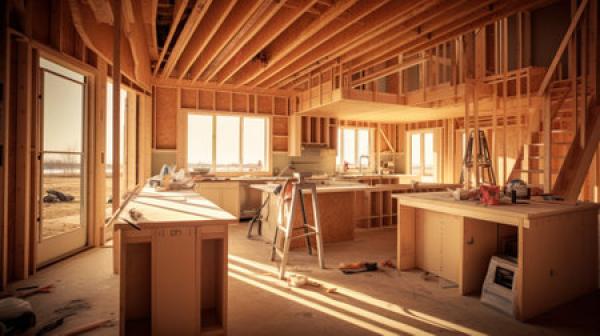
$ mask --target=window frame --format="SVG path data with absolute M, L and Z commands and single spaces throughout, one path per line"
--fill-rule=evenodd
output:
M 374 137 L 373 133 L 375 128 L 369 127 L 347 126 L 341 126 L 338 128 L 338 132 L 339 139 L 336 154 L 336 167 L 338 171 L 343 171 L 344 161 L 344 134 L 343 136 L 344 129 L 349 129 L 354 131 L 354 154 L 358 163 L 351 164 L 350 162 L 348 165 L 349 171 L 359 171 L 361 165 L 360 161 L 359 148 L 359 139 L 358 130 L 367 130 L 369 135 L 369 156 L 368 165 L 362 169 L 372 170 L 373 166 L 374 142 Z M 339 165 L 337 162 L 337 157 L 339 157 Z
M 243 175 L 266 176 L 271 175 L 272 171 L 272 152 L 270 147 L 272 142 L 272 116 L 268 115 L 251 114 L 245 113 L 208 111 L 202 110 L 188 110 L 183 113 L 185 126 L 185 145 L 180 152 L 181 160 L 180 158 L 181 166 L 184 167 L 185 171 L 189 171 L 188 156 L 188 150 L 189 146 L 188 139 L 188 119 L 190 115 L 203 115 L 212 117 L 212 155 L 210 173 L 219 176 L 236 176 Z M 217 171 L 216 154 L 217 141 L 216 136 L 217 116 L 232 116 L 240 118 L 239 122 L 240 126 L 239 163 L 238 170 L 232 171 Z M 244 130 L 244 118 L 260 118 L 266 120 L 265 135 L 265 152 L 266 170 L 260 171 L 243 171 L 243 154 L 244 148 L 243 144 Z
M 423 182 L 437 183 L 441 179 L 442 156 L 440 152 L 440 137 L 441 135 L 438 128 L 426 128 L 428 129 L 423 129 L 408 131 L 406 133 L 406 174 L 413 176 L 418 176 L 421 180 Z M 433 171 L 433 175 L 425 175 L 425 134 L 429 134 L 429 133 L 433 135 L 433 158 L 434 164 Z M 412 165 L 412 135 L 419 135 L 420 147 L 420 159 L 419 174 L 413 174 Z M 431 178 L 431 181 L 423 181 L 423 178 Z

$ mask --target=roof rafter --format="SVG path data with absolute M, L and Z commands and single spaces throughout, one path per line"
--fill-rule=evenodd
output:
M 158 58 L 153 74 L 156 76 L 160 68 L 160 66 L 165 56 L 172 39 L 178 26 L 182 16 L 188 3 L 188 0 L 178 0 L 175 4 L 173 21 L 170 28 L 167 36 L 161 51 Z
M 268 87 L 277 83 L 303 69 L 311 64 L 320 62 L 326 57 L 331 55 L 350 44 L 354 44 L 359 43 L 370 38 L 372 34 L 380 29 L 388 29 L 391 24 L 397 24 L 398 22 L 407 20 L 423 11 L 439 1 L 418 1 L 416 2 L 393 2 L 389 4 L 395 6 L 394 10 L 386 6 L 365 18 L 364 24 L 356 24 L 345 30 L 333 38 L 320 45 L 300 58 L 296 58 L 293 62 L 283 62 L 276 70 L 262 76 L 251 83 L 252 86 L 261 86 Z
M 258 64 L 248 64 L 242 75 L 236 77 L 235 81 L 241 84 L 248 84 L 263 74 L 274 69 L 278 70 L 311 50 L 323 42 L 329 39 L 374 11 L 382 7 L 388 0 L 381 0 L 379 1 L 362 1 L 355 5 L 357 7 L 344 8 L 339 5 L 330 8 L 321 18 L 317 18 L 307 29 L 296 36 L 291 41 L 283 39 L 278 39 L 277 44 L 269 47 L 269 52 L 270 56 L 269 63 L 265 66 Z M 333 22 L 342 12 L 342 8 L 351 12 L 350 18 L 343 23 Z
M 246 21 L 252 16 L 254 12 L 260 8 L 264 1 L 242 1 L 237 3 L 237 4 L 222 24 L 220 29 L 209 42 L 199 58 L 198 57 L 190 69 L 192 81 L 197 81 L 218 54 L 243 26 Z
M 156 30 L 156 20 L 157 12 L 158 0 L 142 0 L 141 11 L 142 9 L 142 16 L 144 24 L 144 28 L 146 36 L 147 45 L 149 50 L 150 58 L 157 61 L 159 55 L 158 52 L 158 46 Z
M 197 1 L 192 9 L 183 29 L 179 35 L 165 66 L 162 73 L 162 78 L 168 78 L 177 64 L 182 52 L 188 44 L 189 40 L 206 13 L 213 0 L 206 0 L 204 1 Z
M 179 71 L 178 78 L 182 79 L 186 74 L 212 38 L 235 5 L 238 0 L 219 0 L 211 5 L 206 15 L 206 19 L 201 22 L 192 36 L 189 43 L 180 56 L 179 63 Z
M 472 15 L 457 21 L 453 29 L 440 32 L 434 32 L 431 34 L 423 34 L 407 41 L 402 41 L 395 47 L 388 47 L 387 50 L 381 49 L 361 59 L 352 62 L 352 68 L 355 69 L 372 67 L 402 52 L 406 54 L 419 52 L 437 44 L 442 43 L 460 35 L 499 19 L 509 16 L 519 11 L 527 9 L 547 0 L 531 0 L 529 1 L 515 0 L 509 1 L 502 1 L 492 10 L 487 10 L 485 14 Z
M 279 87 L 286 87 L 291 84 L 297 83 L 298 79 L 319 68 L 322 68 L 329 64 L 333 64 L 338 57 L 346 63 L 350 59 L 367 53 L 377 47 L 384 45 L 389 45 L 417 27 L 421 28 L 426 22 L 431 21 L 442 15 L 446 18 L 453 10 L 464 11 L 466 8 L 455 8 L 468 1 L 470 1 L 472 6 L 480 3 L 480 0 L 471 0 L 450 1 L 445 0 L 428 8 L 410 19 L 388 27 L 383 27 L 378 31 L 373 33 L 368 37 L 354 43 L 343 46 L 337 51 L 335 55 L 330 55 L 330 61 L 324 64 L 316 63 L 302 70 L 298 73 L 283 79 L 274 86 Z M 499 0 L 488 0 L 487 2 L 493 2 Z M 435 20 L 436 23 L 441 20 Z
M 203 80 L 208 81 L 212 80 L 219 70 L 228 63 L 231 58 L 238 53 L 241 48 L 247 44 L 249 40 L 253 38 L 273 17 L 277 13 L 283 8 L 284 1 L 279 2 L 265 2 L 244 25 L 236 35 L 228 43 L 208 67 L 204 75 Z
M 274 18 L 267 23 L 259 34 L 255 36 L 234 55 L 229 60 L 227 64 L 222 67 L 216 76 L 216 81 L 221 84 L 225 83 L 228 80 L 247 63 L 250 61 L 262 50 L 278 36 L 303 15 L 305 11 L 312 7 L 318 0 L 306 0 L 304 5 L 300 10 L 292 9 L 286 7 L 282 8 Z

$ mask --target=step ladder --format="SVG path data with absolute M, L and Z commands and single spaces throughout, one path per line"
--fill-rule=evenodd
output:
M 477 158 L 477 164 L 475 169 L 479 169 L 479 181 L 476 181 L 476 185 L 487 184 L 496 185 L 496 180 L 490 155 L 487 140 L 484 131 L 479 130 L 479 148 L 476 154 Z M 474 129 L 470 134 L 467 144 L 463 161 L 463 167 L 461 171 L 460 184 L 465 184 L 465 170 L 466 172 L 466 178 L 470 179 L 472 170 L 474 167 L 473 157 L 474 137 Z
M 312 255 L 310 236 L 315 236 L 319 265 L 321 269 L 325 268 L 324 263 L 323 250 L 317 192 L 315 183 L 310 183 L 304 182 L 305 175 L 294 173 L 294 180 L 289 180 L 284 185 L 281 197 L 282 204 L 280 209 L 285 212 L 285 204 L 289 201 L 287 216 L 285 219 L 285 224 L 277 224 L 273 241 L 271 257 L 271 261 L 274 261 L 278 255 L 281 259 L 279 273 L 279 279 L 285 279 L 285 270 L 288 258 L 291 241 L 295 239 L 305 238 L 309 255 Z M 311 193 L 314 225 L 310 225 L 307 220 L 303 191 L 310 191 Z M 296 211 L 296 203 L 299 203 L 303 222 L 302 226 L 296 227 L 293 226 L 295 217 L 298 215 Z M 283 249 L 278 249 L 278 236 L 281 231 L 283 238 Z M 303 230 L 303 234 L 293 234 L 299 230 Z

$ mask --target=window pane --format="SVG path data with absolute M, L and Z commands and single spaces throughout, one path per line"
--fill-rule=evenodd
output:
M 411 175 L 420 175 L 421 161 L 421 147 L 420 138 L 421 140 L 420 134 L 412 134 L 411 137 Z
M 42 204 L 41 215 L 41 238 L 44 239 L 72 231 L 81 227 L 82 223 L 81 177 L 82 171 L 81 158 L 81 154 L 57 154 L 48 153 L 43 154 L 42 165 L 43 174 L 42 181 Z
M 338 128 L 337 131 L 337 142 L 336 159 L 336 166 L 340 166 L 341 164 L 341 155 L 340 157 L 341 149 L 341 143 L 342 145 L 341 138 L 341 128 Z
M 188 167 L 189 169 L 198 168 L 211 168 L 212 158 L 213 136 L 212 137 L 213 127 L 213 117 L 206 115 L 189 114 L 188 117 Z
M 349 165 L 355 165 L 356 163 L 355 137 L 355 130 L 353 129 L 344 128 L 342 136 L 343 140 L 343 158 L 346 163 L 347 161 Z
M 434 165 L 434 142 L 433 133 L 425 133 L 424 136 L 424 176 L 433 176 L 435 168 Z
M 216 116 L 216 171 L 239 171 L 240 160 L 240 118 L 235 116 Z
M 360 160 L 361 157 L 369 157 L 370 153 L 370 134 L 369 129 L 358 129 L 357 134 L 358 132 L 358 152 L 357 154 L 360 162 L 357 162 L 365 168 L 369 168 L 370 158 L 364 158 Z
M 53 72 L 58 73 L 64 76 L 72 79 L 79 82 L 84 82 L 85 76 L 77 72 L 71 70 L 67 68 L 43 58 L 40 58 L 40 67 L 46 69 L 50 70 Z
M 266 171 L 268 166 L 267 163 L 266 147 L 267 147 L 266 141 L 267 137 L 267 119 L 254 117 L 244 117 L 243 122 L 243 171 Z
M 45 151 L 76 152 L 82 152 L 83 117 L 84 87 L 82 84 L 71 81 L 48 72 L 44 72 L 43 117 L 43 142 Z

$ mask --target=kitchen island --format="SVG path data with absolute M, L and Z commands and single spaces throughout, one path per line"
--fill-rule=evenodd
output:
M 119 322 L 121 335 L 176 335 L 227 334 L 227 286 L 228 224 L 238 223 L 236 218 L 205 198 L 191 191 L 174 191 L 158 192 L 148 186 L 132 198 L 121 214 L 121 220 L 115 222 L 116 245 L 114 250 L 120 278 L 120 311 Z M 143 216 L 136 221 L 131 219 L 127 212 L 134 208 Z M 138 229 L 127 223 L 125 219 L 134 223 Z
M 373 187 L 367 185 L 355 183 L 354 184 L 338 183 L 340 184 L 317 184 L 317 190 L 320 213 L 321 228 L 323 241 L 325 244 L 334 242 L 349 241 L 354 239 L 355 217 L 354 208 L 352 205 L 355 203 L 357 191 L 361 193 Z M 280 208 L 279 197 L 273 193 L 278 184 L 258 184 L 256 185 L 251 185 L 251 188 L 262 192 L 262 199 L 265 200 L 270 196 L 267 206 L 262 210 L 263 220 L 262 234 L 264 240 L 271 242 L 273 240 L 276 226 L 278 222 L 285 223 L 285 217 L 281 216 Z M 307 215 L 310 222 L 312 218 L 312 196 L 310 192 L 305 192 L 304 196 Z M 302 239 L 292 240 L 291 247 L 294 248 L 305 246 L 306 242 Z M 294 221 L 294 227 L 301 226 L 301 213 L 299 207 L 296 212 L 298 215 Z
M 517 266 L 511 288 L 513 293 L 513 315 L 520 320 L 526 320 L 547 311 L 556 306 L 596 290 L 598 286 L 598 203 L 569 204 L 530 201 L 522 204 L 502 204 L 494 206 L 485 206 L 476 201 L 457 201 L 446 192 L 435 193 L 397 194 L 398 213 L 397 266 L 400 271 L 418 268 L 428 271 L 457 284 L 461 294 L 478 293 L 481 289 L 492 256 L 513 251 Z M 513 242 L 503 246 L 503 242 Z

